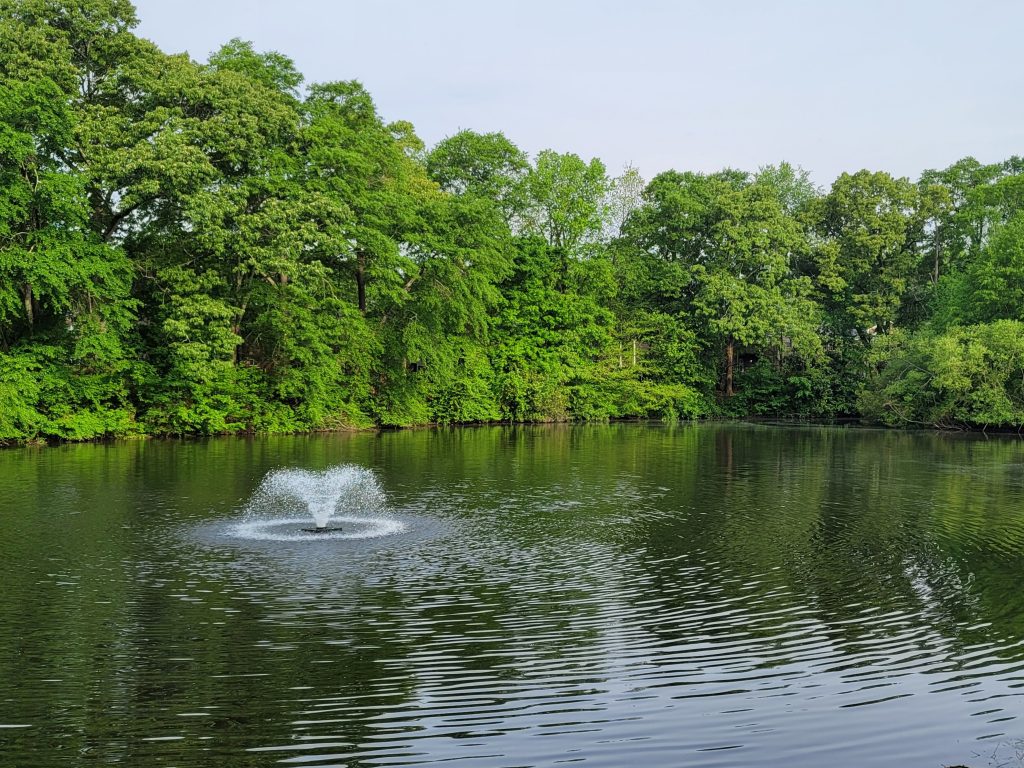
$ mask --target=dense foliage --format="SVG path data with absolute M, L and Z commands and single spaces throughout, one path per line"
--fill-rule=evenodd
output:
M 203 63 L 164 52 L 133 33 L 136 12 L 128 0 L 0 0 L 0 441 L 329 429 L 343 426 L 760 414 L 863 417 L 896 425 L 1024 425 L 1024 159 L 986 166 L 968 158 L 913 182 L 880 172 L 845 173 L 825 192 L 788 163 L 750 173 L 728 169 L 714 174 L 668 171 L 645 184 L 632 168 L 612 179 L 601 162 L 546 150 L 531 158 L 502 135 L 460 132 L 428 150 L 406 122 L 386 122 L 359 82 L 305 84 L 289 58 L 233 39 Z

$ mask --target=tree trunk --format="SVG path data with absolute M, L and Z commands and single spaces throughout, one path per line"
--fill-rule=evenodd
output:
M 726 352 L 725 392 L 726 398 L 731 398 L 734 393 L 734 370 L 735 346 L 733 337 L 729 336 L 727 341 Z
M 33 304 L 34 300 L 32 286 L 27 283 L 22 285 L 22 301 L 27 321 L 30 328 L 34 326 L 34 308 Z
M 232 366 L 237 366 L 239 354 L 239 344 L 237 343 L 231 348 L 231 362 Z M 231 331 L 235 336 L 240 337 L 241 328 L 239 321 L 231 324 Z
M 235 317 L 231 325 L 231 332 L 240 340 L 232 347 L 231 356 L 231 362 L 233 366 L 237 366 L 239 359 L 239 349 L 244 342 L 241 331 L 249 300 L 247 297 L 241 304 Z
M 366 294 L 365 255 L 359 254 L 356 272 L 357 294 L 357 298 L 358 308 L 361 313 L 365 315 L 366 311 Z

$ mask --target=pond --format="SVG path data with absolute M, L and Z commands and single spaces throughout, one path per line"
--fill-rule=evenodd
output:
M 15 766 L 351 766 L 708 766 L 988 766 L 1015 760 L 1024 725 L 1024 441 L 1000 438 L 817 427 L 789 428 L 737 424 L 498 427 L 178 442 L 153 441 L 0 451 L 0 764 Z M 375 483 L 382 504 L 372 525 L 343 521 L 341 534 L 308 534 L 293 526 L 282 535 L 257 535 L 239 523 L 258 499 L 266 514 L 268 473 L 285 468 L 323 474 L 355 472 Z

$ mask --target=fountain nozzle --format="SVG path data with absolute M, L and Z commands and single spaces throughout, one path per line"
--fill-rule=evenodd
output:
M 303 528 L 302 531 L 317 534 L 322 534 L 335 532 L 339 532 L 343 529 L 340 526 L 336 527 L 331 527 L 327 525 L 319 526 L 313 528 Z

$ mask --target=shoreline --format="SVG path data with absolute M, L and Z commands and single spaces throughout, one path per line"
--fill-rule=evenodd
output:
M 155 434 L 115 435 L 77 440 L 39 438 L 21 441 L 0 441 L 0 450 L 33 448 L 40 449 L 74 445 L 100 445 L 158 440 L 163 441 L 191 442 L 211 439 L 285 437 L 343 434 L 372 433 L 502 427 L 543 427 L 566 426 L 574 427 L 625 424 L 641 424 L 667 426 L 713 424 L 745 424 L 754 426 L 784 428 L 805 427 L 834 428 L 914 434 L 932 434 L 950 437 L 1010 437 L 1024 439 L 1024 427 L 987 427 L 893 426 L 865 421 L 855 416 L 820 419 L 792 416 L 745 416 L 741 417 L 711 417 L 669 420 L 637 417 L 622 417 L 597 420 L 520 421 L 464 422 L 444 424 L 440 423 L 422 423 L 398 426 L 388 425 L 337 427 L 326 429 L 275 432 L 250 430 L 209 434 Z

